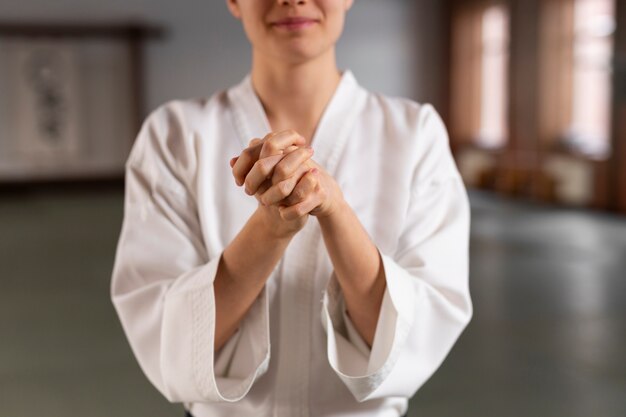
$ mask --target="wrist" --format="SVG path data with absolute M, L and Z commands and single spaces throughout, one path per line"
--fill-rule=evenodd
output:
M 341 220 L 338 220 L 343 217 L 351 208 L 344 199 L 340 200 L 328 214 L 321 216 L 316 216 L 319 222 L 321 227 L 329 226 Z
M 289 242 L 297 232 L 292 230 L 281 230 L 279 228 L 272 226 L 272 223 L 267 220 L 267 208 L 262 207 L 258 207 L 252 217 L 255 229 L 257 229 L 262 237 L 261 240 L 272 244 L 278 243 Z

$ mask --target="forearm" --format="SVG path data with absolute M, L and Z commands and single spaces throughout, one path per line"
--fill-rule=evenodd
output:
M 319 219 L 319 221 L 326 247 L 334 268 L 335 274 L 343 292 L 349 316 L 357 330 L 371 348 L 378 318 L 386 285 L 384 271 L 378 250 L 349 205 L 345 203 L 334 214 Z
M 215 350 L 216 353 L 237 330 L 241 321 L 262 290 L 266 281 L 285 251 L 291 238 L 277 238 L 270 233 L 256 215 L 253 215 L 233 240 L 225 249 L 220 260 L 214 284 L 216 311 Z

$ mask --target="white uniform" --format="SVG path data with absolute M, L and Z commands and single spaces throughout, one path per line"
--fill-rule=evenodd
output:
M 343 70 L 340 83 L 322 117 L 312 141 L 314 160 L 332 175 L 382 256 L 387 283 L 371 351 L 357 332 L 346 314 L 344 300 L 315 217 L 311 216 L 302 230 L 294 237 L 235 334 L 216 354 L 213 349 L 215 322 L 213 283 L 221 253 L 257 208 L 258 201 L 235 185 L 228 160 L 242 151 L 253 137 L 263 138 L 271 129 L 248 74 L 240 83 L 209 98 L 172 101 L 160 106 L 145 120 L 126 165 L 125 214 L 112 279 L 112 299 L 135 356 L 150 382 L 171 402 L 181 402 L 197 417 L 323 416 L 396 417 L 407 411 L 408 400 L 440 365 L 473 315 L 468 286 L 468 251 L 470 212 L 466 190 L 450 152 L 446 130 L 434 108 L 407 99 L 371 93 L 360 86 L 350 70 Z

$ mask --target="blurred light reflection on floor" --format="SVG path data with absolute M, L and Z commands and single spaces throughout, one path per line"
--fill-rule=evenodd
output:
M 574 210 L 557 210 L 511 201 L 474 191 L 470 193 L 472 204 L 471 286 L 476 316 L 442 367 L 412 400 L 409 416 L 524 416 L 626 416 L 626 238 L 626 219 Z M 132 357 L 109 300 L 109 280 L 122 214 L 122 191 L 116 187 L 80 193 L 76 191 L 5 193 L 0 200 L 0 339 L 0 417 L 57 416 L 182 416 L 180 405 L 169 405 L 148 383 Z

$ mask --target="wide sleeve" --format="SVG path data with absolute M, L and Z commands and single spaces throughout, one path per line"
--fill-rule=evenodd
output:
M 118 243 L 111 284 L 112 301 L 134 354 L 147 378 L 170 402 L 235 402 L 244 397 L 258 378 L 267 371 L 270 357 L 269 340 L 269 306 L 265 287 L 247 312 L 238 329 L 218 352 L 214 352 L 215 324 L 215 297 L 213 284 L 222 253 L 209 260 L 202 235 L 197 204 L 180 167 L 181 161 L 190 159 L 173 152 L 183 152 L 184 124 L 171 122 L 173 115 L 166 111 L 156 111 L 144 122 L 126 165 L 125 184 L 124 219 Z
M 386 286 L 371 349 L 365 344 L 347 315 L 342 290 L 333 271 L 322 299 L 322 323 L 327 335 L 327 354 L 331 367 L 359 402 L 390 396 L 412 397 L 439 367 L 472 317 L 473 311 L 468 285 L 470 208 L 466 190 L 450 152 L 447 133 L 442 121 L 430 105 L 423 111 L 418 138 L 424 153 L 416 167 L 405 224 L 394 254 L 378 251 L 386 277 Z

